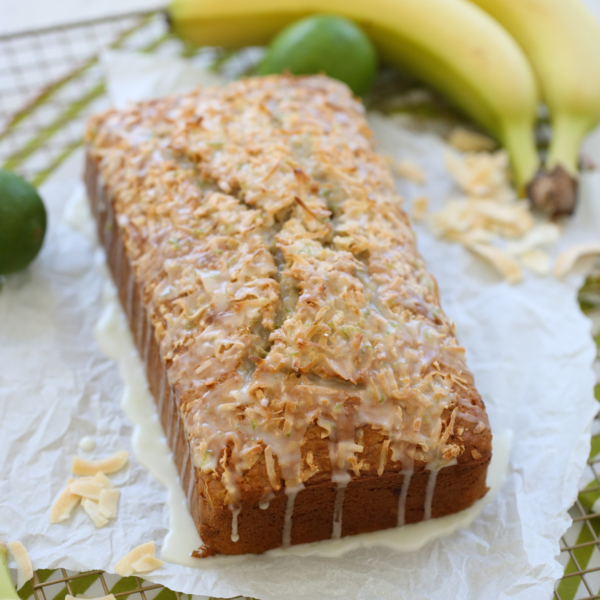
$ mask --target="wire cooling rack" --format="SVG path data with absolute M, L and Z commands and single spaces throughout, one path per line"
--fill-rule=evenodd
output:
M 81 145 L 84 125 L 89 115 L 107 105 L 99 52 L 107 48 L 192 57 L 209 51 L 212 63 L 217 66 L 231 58 L 230 54 L 214 49 L 195 51 L 171 36 L 161 12 L 128 14 L 44 29 L 0 36 L 0 167 L 18 172 L 36 185 L 40 184 Z M 565 575 L 556 585 L 554 595 L 557 600 L 600 600 L 600 417 L 594 424 L 590 458 L 580 483 L 580 493 L 570 512 L 574 523 L 562 538 L 560 559 L 565 567 Z M 160 585 L 146 582 L 137 577 L 122 578 L 99 571 L 75 573 L 58 569 L 37 571 L 33 579 L 18 592 L 22 600 L 64 600 L 66 595 L 92 597 L 114 594 L 117 599 L 148 600 L 181 600 L 183 596 Z M 597 321 L 596 341 L 600 344 L 600 270 L 594 275 L 590 276 L 580 294 L 581 307 Z M 390 80 L 387 76 L 378 90 L 389 90 Z M 596 397 L 600 400 L 600 386 L 596 386 Z M 424 106 L 412 106 L 422 113 Z M 444 115 L 448 118 L 447 107 L 443 106 Z

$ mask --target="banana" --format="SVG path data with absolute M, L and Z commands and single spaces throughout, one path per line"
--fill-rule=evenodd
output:
M 523 52 L 507 32 L 482 10 L 465 0 L 294 0 L 173 0 L 168 13 L 173 31 L 194 44 L 233 47 L 266 44 L 282 28 L 298 18 L 315 13 L 339 14 L 355 21 L 368 33 L 383 59 L 402 67 L 446 94 L 469 115 L 494 134 L 510 154 L 515 180 L 520 190 L 532 181 L 540 165 L 534 138 L 534 126 L 538 97 L 535 76 Z
M 543 98 L 550 112 L 552 123 L 552 136 L 544 170 L 540 173 L 532 191 L 533 200 L 540 205 L 549 205 L 548 210 L 557 214 L 569 214 L 574 208 L 580 144 L 584 135 L 600 122 L 600 25 L 581 0 L 471 0 L 500 22 L 514 37 L 524 50 L 531 62 L 537 77 Z M 569 187 L 569 178 L 572 196 L 570 205 L 552 207 L 557 186 L 548 185 L 551 179 L 560 180 L 559 186 Z M 559 195 L 565 203 L 564 194 Z M 550 190 L 550 196 L 543 191 Z

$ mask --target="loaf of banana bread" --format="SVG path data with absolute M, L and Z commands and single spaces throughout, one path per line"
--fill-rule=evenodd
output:
M 145 102 L 92 117 L 88 125 L 86 182 L 101 241 L 139 352 L 147 367 L 148 380 L 204 545 L 200 555 L 258 553 L 273 548 L 395 527 L 460 511 L 486 494 L 486 471 L 491 457 L 491 433 L 486 413 L 451 323 L 441 309 L 436 282 L 426 269 L 385 160 L 376 153 L 362 106 L 343 85 L 323 77 L 272 76 L 234 82 L 220 88 L 203 88 L 186 95 Z

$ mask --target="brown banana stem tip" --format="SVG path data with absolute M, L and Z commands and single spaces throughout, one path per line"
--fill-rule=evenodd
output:
M 551 171 L 541 168 L 533 179 L 525 188 L 532 207 L 546 214 L 553 219 L 573 214 L 576 205 L 578 181 L 559 165 Z

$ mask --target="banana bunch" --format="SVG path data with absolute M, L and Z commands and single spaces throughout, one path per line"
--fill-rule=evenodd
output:
M 518 190 L 528 193 L 533 203 L 553 216 L 570 214 L 574 208 L 579 146 L 582 136 L 600 120 L 600 30 L 579 0 L 368 0 L 173 0 L 168 13 L 173 31 L 193 44 L 222 46 L 231 48 L 266 44 L 283 28 L 295 20 L 314 13 L 338 14 L 357 22 L 370 37 L 383 60 L 398 65 L 447 95 L 464 111 L 493 134 L 509 153 Z M 546 165 L 542 165 L 536 148 L 534 131 L 540 92 L 552 113 L 554 133 Z
M 600 122 L 600 25 L 580 0 L 471 0 L 493 17 L 509 31 L 525 52 L 535 71 L 543 99 L 549 110 L 552 122 L 552 137 L 545 166 L 529 186 L 528 195 L 536 206 L 554 214 L 569 214 L 574 209 L 580 145 L 584 135 Z

